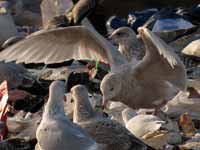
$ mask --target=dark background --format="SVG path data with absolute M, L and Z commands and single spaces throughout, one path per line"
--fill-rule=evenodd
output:
M 107 16 L 111 16 L 111 15 L 115 14 L 119 16 L 127 16 L 128 12 L 138 10 L 142 10 L 147 8 L 151 8 L 155 7 L 160 8 L 171 6 L 169 7 L 178 7 L 182 6 L 187 8 L 198 4 L 199 3 L 200 5 L 200 0 L 104 0 L 102 4 L 99 7 L 97 11 L 99 12 L 100 11 Z
M 126 18 L 129 12 L 132 12 L 137 10 L 140 11 L 149 8 L 161 8 L 172 7 L 174 8 L 179 7 L 190 8 L 197 5 L 198 4 L 200 4 L 200 0 L 104 0 L 89 17 L 92 23 L 96 28 L 99 32 L 105 35 L 106 33 L 105 24 L 107 20 L 110 16 L 115 15 L 123 18 L 124 17 Z

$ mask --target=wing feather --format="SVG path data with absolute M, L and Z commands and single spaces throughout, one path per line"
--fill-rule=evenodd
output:
M 0 53 L 0 60 L 8 61 L 15 61 L 18 63 L 46 63 L 44 64 L 60 63 L 70 59 L 90 59 L 99 61 L 99 60 L 103 61 L 112 65 L 118 65 L 122 64 L 126 62 L 122 55 L 105 39 L 98 33 L 93 29 L 92 30 L 86 27 L 82 26 L 76 26 L 72 27 L 69 27 L 53 29 L 36 33 L 33 35 L 29 36 L 23 40 L 7 48 Z
M 167 44 L 152 32 L 149 30 L 143 27 L 144 28 L 139 29 L 139 33 L 143 40 L 146 46 L 146 54 L 143 59 L 136 67 L 136 69 L 132 69 L 134 73 L 138 72 L 138 78 L 140 78 L 143 80 L 153 81 L 158 80 L 156 81 L 162 80 L 167 81 L 171 83 L 177 87 L 182 90 L 184 90 L 186 86 L 186 71 L 184 66 L 180 59 L 178 57 Z

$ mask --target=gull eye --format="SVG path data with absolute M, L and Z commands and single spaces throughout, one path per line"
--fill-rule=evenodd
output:
M 71 99 L 71 103 L 74 103 L 74 99 L 72 97 Z
M 115 90 L 114 89 L 113 86 L 110 90 L 111 91 Z
M 120 32 L 116 34 L 118 35 L 116 36 L 122 36 L 124 34 Z
M 123 32 L 118 32 L 116 35 L 120 37 L 125 36 L 128 34 Z

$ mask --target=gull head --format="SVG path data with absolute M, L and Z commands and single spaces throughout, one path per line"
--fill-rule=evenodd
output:
M 138 42 L 137 37 L 135 33 L 131 28 L 127 27 L 121 27 L 117 29 L 109 36 L 109 40 L 110 38 L 114 43 L 119 44 L 126 44 L 128 42 L 132 42 L 130 43 L 134 42 L 133 44 Z
M 72 87 L 70 91 L 71 91 L 72 97 L 74 99 L 81 99 L 83 97 L 88 97 L 88 92 L 87 88 L 83 85 L 77 85 L 73 87 Z
M 64 102 L 65 94 L 64 96 L 65 92 L 65 83 L 62 81 L 55 81 L 53 82 L 52 82 L 49 88 L 49 98 L 45 107 L 45 113 L 50 114 L 56 115 L 60 113 L 63 114 L 64 114 Z
M 113 101 L 117 101 L 117 98 L 120 93 L 121 89 L 121 79 L 119 75 L 114 73 L 109 73 L 111 74 L 106 75 L 103 79 L 101 83 L 101 84 L 100 88 L 103 95 L 103 105 L 106 106 L 106 105 L 109 100 Z

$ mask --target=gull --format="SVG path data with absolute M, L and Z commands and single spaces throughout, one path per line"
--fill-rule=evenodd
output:
M 113 101 L 120 101 L 130 107 L 134 109 L 143 108 L 158 108 L 164 105 L 171 97 L 178 90 L 186 90 L 186 73 L 185 68 L 183 64 L 178 57 L 171 49 L 167 44 L 147 28 L 143 27 L 138 30 L 139 34 L 143 41 L 146 47 L 146 53 L 143 59 L 139 63 L 135 65 L 131 62 L 126 64 L 116 72 L 112 72 L 104 77 L 101 83 L 101 92 L 102 90 L 104 104 L 110 100 Z
M 108 37 L 115 43 L 118 44 L 118 49 L 123 56 L 130 62 L 131 60 L 132 62 L 134 58 L 136 63 L 137 62 L 143 58 L 145 50 L 142 41 L 138 38 L 136 34 L 131 28 L 127 27 L 121 27 L 117 29 Z
M 74 5 L 72 1 L 70 0 L 43 0 L 41 4 L 41 9 L 43 28 L 46 29 L 50 29 L 55 28 L 61 26 L 69 26 L 77 24 L 82 24 L 89 27 L 93 28 L 91 24 L 87 22 L 90 22 L 85 17 L 95 8 L 97 4 L 97 0 L 80 0 Z M 28 2 L 28 0 L 25 4 L 23 0 L 15 1 L 11 0 L 8 4 L 8 8 L 14 16 L 14 19 L 15 17 L 17 23 L 20 23 L 28 25 L 29 24 L 41 25 L 41 17 L 40 15 L 38 16 L 32 12 L 28 10 L 32 2 Z M 13 33 L 13 29 L 12 24 L 11 16 L 5 16 L 5 15 L 0 18 L 2 20 L 2 24 L 1 25 L 3 30 L 1 31 L 0 32 L 3 32 L 2 36 L 6 36 L 3 40 L 2 48 L 5 48 L 25 38 L 26 35 L 18 35 Z M 9 31 L 8 31 L 4 29 L 9 28 Z
M 145 108 L 160 107 L 174 93 L 173 89 L 181 90 L 185 90 L 186 84 L 186 72 L 183 64 L 178 57 L 170 48 L 167 44 L 152 32 L 145 27 L 139 28 L 139 34 L 143 41 L 146 47 L 146 52 L 144 58 L 139 63 L 129 62 L 122 55 L 114 46 L 94 29 L 82 26 L 75 26 L 71 27 L 60 28 L 37 32 L 29 36 L 23 40 L 9 47 L 0 53 L 0 60 L 9 61 L 15 61 L 18 63 L 43 63 L 47 64 L 64 62 L 70 59 L 91 59 L 99 61 L 100 60 L 110 64 L 111 70 L 103 79 L 100 86 L 105 105 L 109 101 L 119 101 L 134 109 L 141 108 Z
M 74 101 L 74 111 L 73 122 L 78 124 L 79 125 L 89 133 L 91 137 L 95 139 L 98 143 L 103 144 L 104 144 L 107 150 L 131 150 L 129 149 L 138 150 L 146 150 L 147 146 L 128 131 L 126 128 L 116 121 L 111 120 L 108 118 L 103 117 L 97 114 L 93 109 L 89 101 L 88 92 L 87 88 L 85 86 L 81 85 L 76 85 L 71 89 L 72 97 Z
M 55 81 L 50 85 L 49 94 L 49 98 L 42 116 L 42 119 L 38 128 L 36 132 L 36 137 L 38 142 L 36 146 L 36 150 L 53 150 L 57 149 L 62 150 L 70 149 L 75 150 L 101 150 L 101 146 L 96 143 L 93 139 L 86 134 L 86 132 L 76 125 L 71 122 L 67 117 L 65 114 L 64 107 L 64 96 L 65 86 L 64 82 L 60 81 Z

